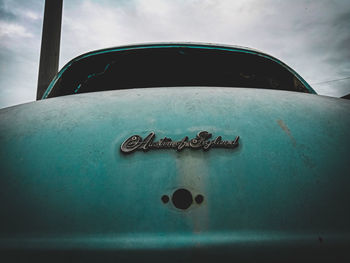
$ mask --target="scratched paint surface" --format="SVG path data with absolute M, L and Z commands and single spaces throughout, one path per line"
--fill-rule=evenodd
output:
M 155 249 L 209 247 L 215 244 L 222 248 L 248 246 L 259 243 L 286 246 L 297 239 L 302 244 L 320 245 L 320 240 L 331 240 L 330 244 L 349 244 L 350 220 L 349 200 L 350 168 L 350 101 L 315 95 L 281 91 L 231 88 L 159 88 L 124 90 L 75 95 L 45 100 L 0 110 L 0 174 L 1 206 L 0 245 L 4 247 L 43 247 L 113 249 Z M 119 150 L 121 143 L 133 134 L 145 136 L 154 130 L 157 140 L 166 136 L 178 141 L 185 136 L 192 138 L 203 129 L 228 141 L 240 135 L 240 146 L 235 149 L 212 149 L 206 152 L 186 149 L 181 152 L 166 150 L 140 152 L 124 155 Z M 177 188 L 187 188 L 194 194 L 202 194 L 205 199 L 201 205 L 195 204 L 185 211 L 174 208 L 171 202 L 163 205 L 161 198 L 163 194 L 171 195 Z

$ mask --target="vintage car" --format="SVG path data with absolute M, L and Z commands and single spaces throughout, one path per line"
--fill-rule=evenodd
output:
M 189 262 L 225 261 L 232 262 L 350 262 L 350 101 L 318 95 L 297 73 L 276 58 L 255 50 L 238 47 L 203 44 L 168 43 L 126 46 L 100 50 L 81 55 L 68 63 L 54 78 L 41 100 L 0 110 L 0 205 L 1 209 L 0 240 L 0 261 L 69 261 L 126 262 L 130 261 Z

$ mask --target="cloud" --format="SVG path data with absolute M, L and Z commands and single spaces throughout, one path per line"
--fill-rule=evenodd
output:
M 3 20 L 15 20 L 16 17 L 11 11 L 7 10 L 7 9 L 2 1 L 0 3 L 0 18 Z
M 36 84 L 38 73 L 38 65 L 40 49 L 41 29 L 41 19 L 42 15 L 40 14 L 43 10 L 43 1 L 35 1 L 31 0 L 23 1 L 18 1 L 0 0 L 0 91 L 0 108 L 8 106 L 35 100 L 36 90 Z
M 11 37 L 25 37 L 23 38 L 29 37 L 33 37 L 33 34 L 27 31 L 26 28 L 20 25 L 15 23 L 11 23 L 0 21 L 0 40 L 1 42 L 2 38 Z
M 32 20 L 37 20 L 41 18 L 41 17 L 38 13 L 28 10 L 25 12 L 24 11 L 24 16 Z

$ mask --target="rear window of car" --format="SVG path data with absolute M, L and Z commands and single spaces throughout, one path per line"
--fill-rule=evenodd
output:
M 56 82 L 48 96 L 52 97 L 90 92 L 122 89 L 156 87 L 204 86 L 260 88 L 305 92 L 309 92 L 307 88 L 285 67 L 274 61 L 265 57 L 253 54 L 212 49 L 177 47 L 173 48 L 150 48 L 127 50 L 103 53 L 75 61 L 67 68 Z

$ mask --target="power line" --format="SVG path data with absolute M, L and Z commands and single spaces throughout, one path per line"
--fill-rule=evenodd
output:
M 337 79 L 330 80 L 316 83 L 312 83 L 311 85 L 314 85 L 328 83 L 338 81 L 349 79 L 350 79 L 350 76 L 348 77 Z

